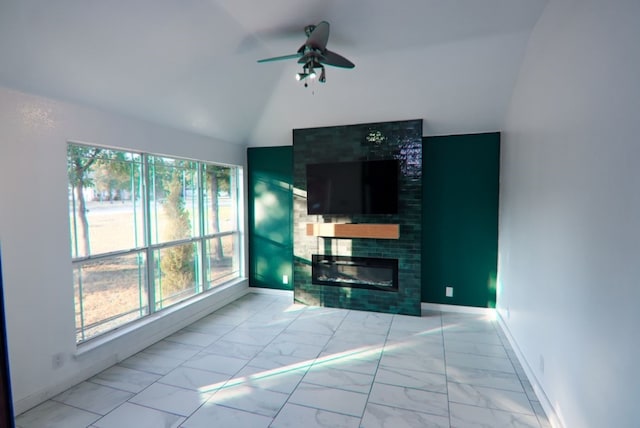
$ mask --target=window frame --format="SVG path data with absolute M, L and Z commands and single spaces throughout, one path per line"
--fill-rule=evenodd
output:
M 143 215 L 142 227 L 143 244 L 135 247 L 76 257 L 78 244 L 77 231 L 75 227 L 77 212 L 74 199 L 73 208 L 69 204 L 69 234 L 71 241 L 70 253 L 73 274 L 79 268 L 92 262 L 139 254 L 144 256 L 144 280 L 146 291 L 146 307 L 141 304 L 137 309 L 101 320 L 89 326 L 85 326 L 82 287 L 82 280 L 77 294 L 74 290 L 74 312 L 76 305 L 75 299 L 79 298 L 80 316 L 80 326 L 76 318 L 76 345 L 80 345 L 163 311 L 175 305 L 203 295 L 223 285 L 244 277 L 244 248 L 242 244 L 242 234 L 243 193 L 242 182 L 243 166 L 158 154 L 136 150 L 84 143 L 68 140 L 67 145 L 67 166 L 70 160 L 69 153 L 69 146 L 100 149 L 131 154 L 140 158 L 141 167 L 140 176 L 142 191 L 140 195 Z M 187 238 L 167 241 L 159 241 L 152 236 L 154 229 L 158 230 L 158 223 L 154 224 L 151 218 L 153 214 L 151 193 L 153 171 L 149 161 L 149 157 L 155 157 L 196 164 L 197 176 L 197 194 L 198 206 L 197 221 L 192 222 L 197 231 L 192 231 L 192 236 Z M 185 298 L 180 298 L 165 305 L 163 300 L 157 302 L 156 283 L 156 272 L 160 263 L 153 254 L 164 249 L 192 243 L 196 247 L 197 269 L 194 276 L 194 292 Z M 207 188 L 205 175 L 206 166 L 229 168 L 229 196 L 233 210 L 233 229 L 210 233 L 205 233 L 208 229 L 205 224 L 209 215 L 205 204 Z M 208 266 L 208 245 L 211 239 L 232 237 L 232 268 L 230 273 L 216 278 Z M 106 323 L 135 311 L 146 312 L 136 319 L 122 323 L 111 329 L 86 337 L 85 330 L 89 327 Z M 68 177 L 67 184 L 72 194 L 74 189 Z M 227 278 L 218 284 L 216 279 Z M 137 229 L 134 234 L 140 233 Z

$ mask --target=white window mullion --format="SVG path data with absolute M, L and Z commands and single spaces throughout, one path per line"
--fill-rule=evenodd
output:
M 149 314 L 153 314 L 156 310 L 155 299 L 155 267 L 156 261 L 153 252 L 152 247 L 151 208 L 151 192 L 154 187 L 151 178 L 151 169 L 149 165 L 149 156 L 146 154 L 142 154 L 142 180 L 144 191 L 144 210 L 144 229 L 146 253 L 147 262 L 146 267 L 147 293 Z

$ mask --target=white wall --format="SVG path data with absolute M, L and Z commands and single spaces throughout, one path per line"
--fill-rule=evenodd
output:
M 245 146 L 226 143 L 78 106 L 0 88 L 0 236 L 13 394 L 17 414 L 106 367 L 122 359 L 238 296 L 247 290 L 245 280 L 217 295 L 201 299 L 197 305 L 170 313 L 154 325 L 147 325 L 109 344 L 78 354 L 75 343 L 74 304 L 68 223 L 66 160 L 66 142 L 72 140 L 239 165 L 245 164 Z M 63 366 L 54 370 L 51 359 L 59 353 L 63 356 Z
M 640 2 L 636 0 L 554 0 L 549 3 L 532 34 L 505 123 L 502 145 L 498 310 L 563 425 L 569 428 L 640 427 L 637 405 L 640 397 L 640 209 Z

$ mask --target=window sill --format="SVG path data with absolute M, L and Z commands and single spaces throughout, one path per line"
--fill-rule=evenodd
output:
M 142 349 L 158 341 L 167 336 L 230 303 L 248 292 L 247 278 L 238 278 L 225 284 L 176 304 L 161 311 L 135 321 L 130 324 L 91 339 L 77 345 L 74 358 L 80 360 L 106 346 L 111 345 L 118 341 L 123 341 L 144 333 L 144 339 L 136 341 L 144 345 Z M 147 330 L 163 320 L 180 317 L 170 328 L 159 326 L 156 333 L 148 334 Z M 221 294 L 228 295 L 219 300 L 220 305 L 212 305 L 208 301 L 205 309 L 198 309 L 198 304 Z M 150 343 L 145 343 L 151 339 Z

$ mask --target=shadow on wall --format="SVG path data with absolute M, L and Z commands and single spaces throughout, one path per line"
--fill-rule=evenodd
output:
M 291 196 L 292 192 L 291 184 L 268 174 L 256 174 L 252 176 L 251 190 L 253 195 L 252 219 L 250 239 L 251 243 L 250 267 L 251 271 L 250 277 L 255 281 L 257 286 L 292 290 L 292 260 L 293 254 L 291 230 Z

